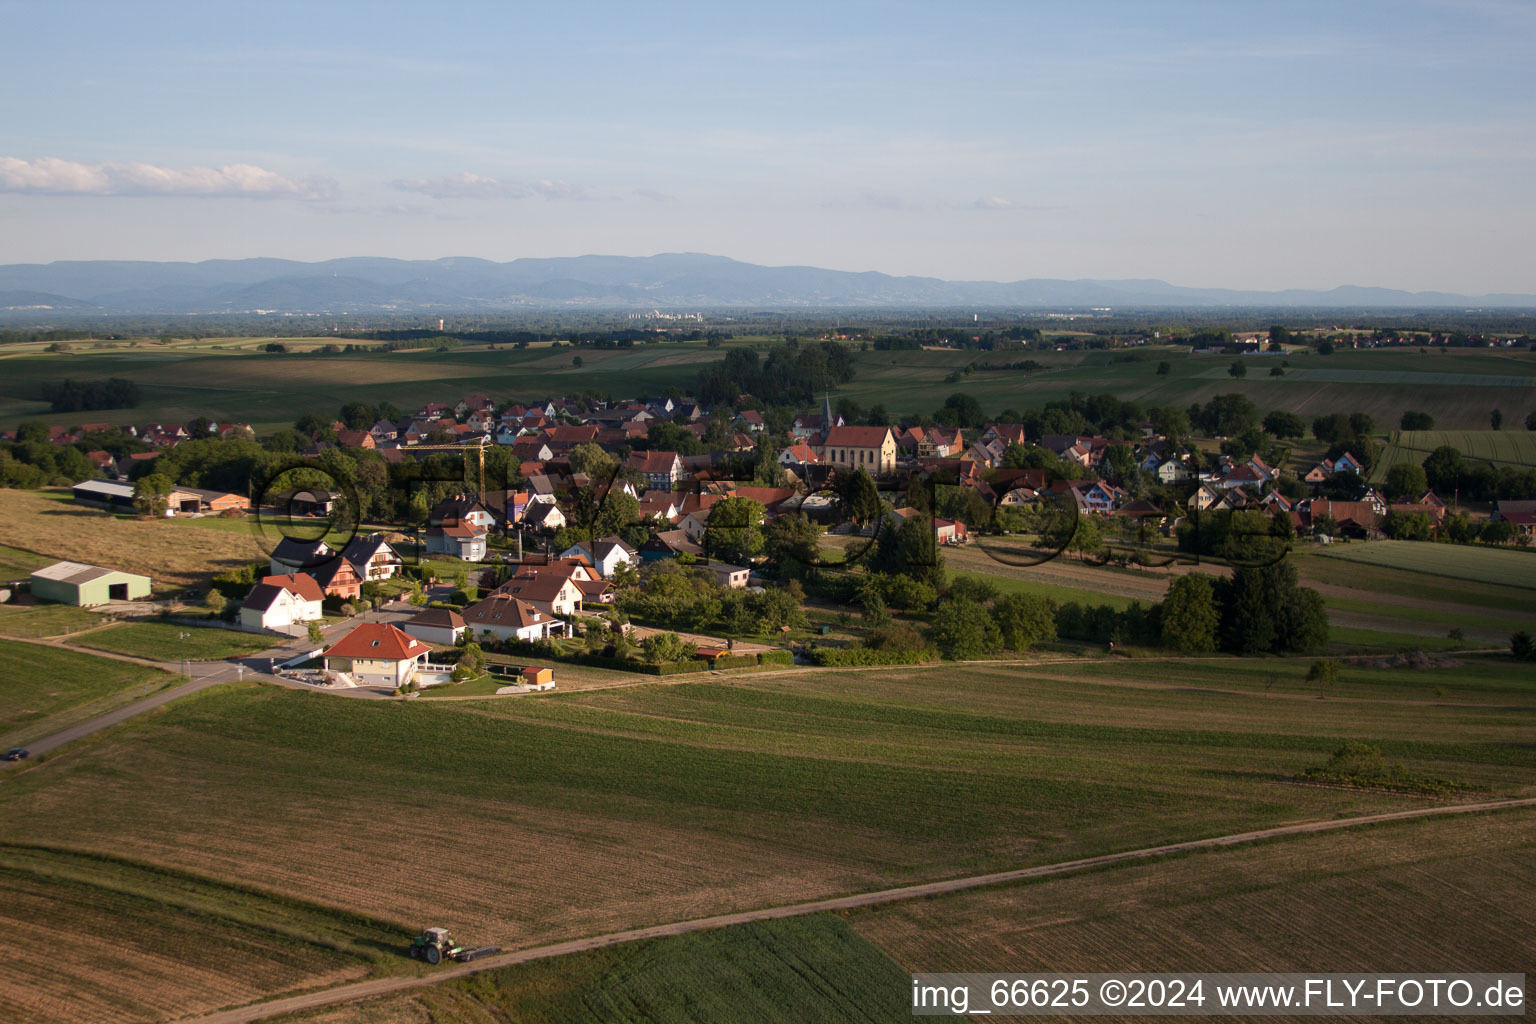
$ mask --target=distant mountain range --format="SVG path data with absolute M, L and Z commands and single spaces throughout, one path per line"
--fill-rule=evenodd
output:
M 629 309 L 782 308 L 1013 308 L 1017 309 L 1150 308 L 1536 308 L 1536 294 L 1465 295 L 1346 286 L 1327 290 L 1259 291 L 1179 287 L 1160 280 L 1025 280 L 1006 283 L 845 272 L 806 267 L 767 267 L 704 254 L 666 254 L 649 257 L 590 256 L 496 262 L 469 257 L 418 261 L 371 258 L 348 258 L 311 263 L 265 258 L 178 263 L 123 261 L 78 261 L 0 266 L 0 316 L 5 319 L 150 314 L 362 313 L 486 312 L 580 307 Z

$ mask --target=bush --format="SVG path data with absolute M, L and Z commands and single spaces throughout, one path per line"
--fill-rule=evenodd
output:
M 868 649 L 891 653 L 923 650 L 926 645 L 921 634 L 916 627 L 906 623 L 894 623 L 873 631 L 863 645 Z
M 793 666 L 794 660 L 792 652 L 785 650 L 775 650 L 759 653 L 757 662 L 761 665 Z
M 1512 656 L 1517 660 L 1524 661 L 1536 661 L 1536 640 L 1529 631 L 1519 631 L 1510 637 L 1510 648 Z

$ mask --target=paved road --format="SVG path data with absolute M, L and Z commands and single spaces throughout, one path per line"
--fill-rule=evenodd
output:
M 678 922 L 584 938 L 495 955 L 467 964 L 448 965 L 421 976 L 384 978 L 354 983 L 187 1019 L 181 1024 L 244 1024 L 284 1014 L 384 995 L 518 964 L 649 939 L 686 934 L 752 922 L 858 908 L 947 894 L 982 887 L 1183 853 L 1249 844 L 1276 838 L 1331 831 L 1400 820 L 1520 808 L 1536 807 L 1536 798 L 1419 809 L 1277 827 L 1033 867 Z
M 193 677 L 191 681 L 159 691 L 133 703 L 26 745 L 34 758 L 65 744 L 118 724 L 126 720 L 215 685 L 233 680 L 237 674 L 234 667 L 220 663 L 217 667 L 228 670 L 226 678 L 221 678 L 221 673 L 207 673 Z M 26 762 L 0 762 L 0 766 L 8 767 Z

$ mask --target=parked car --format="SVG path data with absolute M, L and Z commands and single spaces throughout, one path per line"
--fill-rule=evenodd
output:
M 29 757 L 31 753 L 26 748 L 11 748 L 4 756 L 4 760 L 9 761 L 17 761 L 25 759 Z

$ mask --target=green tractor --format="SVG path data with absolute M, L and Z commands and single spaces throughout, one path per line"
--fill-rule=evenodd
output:
M 462 962 L 469 961 L 498 952 L 500 947 L 486 946 L 470 949 L 458 945 L 446 928 L 433 927 L 426 929 L 412 941 L 409 951 L 411 957 L 424 960 L 430 964 L 436 965 L 447 959 Z

